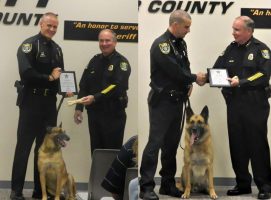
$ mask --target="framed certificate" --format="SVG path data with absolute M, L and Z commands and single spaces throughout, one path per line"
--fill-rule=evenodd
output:
M 67 92 L 71 92 L 75 94 L 77 94 L 78 93 L 76 80 L 75 71 L 63 71 L 60 76 L 59 81 L 59 94 L 66 94 Z
M 230 87 L 230 82 L 226 79 L 229 78 L 228 74 L 227 69 L 215 69 L 211 68 L 213 69 L 207 69 L 209 76 L 209 82 L 211 87 Z

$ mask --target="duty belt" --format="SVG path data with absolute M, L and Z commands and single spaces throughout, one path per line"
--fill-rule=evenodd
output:
M 32 94 L 38 95 L 41 96 L 52 96 L 56 95 L 56 92 L 50 89 L 46 88 L 32 88 L 30 90 L 30 88 L 26 90 Z

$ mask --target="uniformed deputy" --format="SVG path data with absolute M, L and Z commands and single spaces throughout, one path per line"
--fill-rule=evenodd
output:
M 37 166 L 38 150 L 43 140 L 46 130 L 46 126 L 55 126 L 57 121 L 56 100 L 56 94 L 58 90 L 58 80 L 62 69 L 64 69 L 62 49 L 51 39 L 57 31 L 58 23 L 57 15 L 53 13 L 45 13 L 40 21 L 40 33 L 32 37 L 25 40 L 18 49 L 17 56 L 21 81 L 16 84 L 19 92 L 18 97 L 17 104 L 20 108 L 19 121 L 17 133 L 17 141 L 13 165 L 12 172 L 11 189 L 12 191 L 10 197 L 13 200 L 23 200 L 24 198 L 22 193 L 24 184 L 27 167 L 27 163 L 33 142 L 35 139 L 34 160 L 34 190 L 32 196 L 34 198 L 41 198 L 41 192 L 38 169 Z
M 140 171 L 141 175 L 140 184 L 140 198 L 147 199 L 159 199 L 153 190 L 155 186 L 154 177 L 157 166 L 159 149 L 161 149 L 161 159 L 162 169 L 160 170 L 161 180 L 160 194 L 177 197 L 181 197 L 182 193 L 175 187 L 176 159 L 176 154 L 179 142 L 181 137 L 180 126 L 182 119 L 182 114 L 183 104 L 186 100 L 190 85 L 195 81 L 200 85 L 204 83 L 205 79 L 204 73 L 192 74 L 190 70 L 190 64 L 188 59 L 186 43 L 183 39 L 190 30 L 191 22 L 191 18 L 189 14 L 181 10 L 177 10 L 170 14 L 169 22 L 169 26 L 168 30 L 154 41 L 150 50 L 151 72 L 151 90 L 148 97 L 150 126 L 149 139 L 143 153 L 142 161 Z
M 87 67 L 84 71 L 80 83 L 80 90 L 78 95 L 78 99 L 84 97 L 82 104 L 77 104 L 74 115 L 74 121 L 78 124 L 82 122 L 82 117 L 83 105 L 86 105 L 91 145 L 91 152 L 93 153 L 94 149 L 120 149 L 122 146 L 124 132 L 126 121 L 126 115 L 125 108 L 127 107 L 128 99 L 126 91 L 128 90 L 128 81 L 131 71 L 129 63 L 127 59 L 115 50 L 116 44 L 117 44 L 116 35 L 111 29 L 104 29 L 99 34 L 99 46 L 102 53 L 94 56 L 90 61 Z
M 236 176 L 236 185 L 234 189 L 228 190 L 227 195 L 231 196 L 251 193 L 251 176 L 248 169 L 249 161 L 251 162 L 254 180 L 259 190 L 258 199 L 269 199 L 271 190 L 271 179 L 270 156 L 267 135 L 267 122 L 270 108 L 268 100 L 268 95 L 265 90 L 269 84 L 271 66 L 270 53 L 270 49 L 263 43 L 253 37 L 254 25 L 253 20 L 246 16 L 236 17 L 233 23 L 233 34 L 235 41 L 230 44 L 222 55 L 216 61 L 214 68 L 226 68 L 230 77 L 229 79 L 231 84 L 231 88 L 223 88 L 222 92 L 225 98 L 227 106 L 227 111 L 228 131 L 232 166 Z

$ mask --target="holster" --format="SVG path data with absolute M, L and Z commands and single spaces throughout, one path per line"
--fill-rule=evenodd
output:
M 223 88 L 221 91 L 227 105 L 228 104 L 229 104 L 231 100 L 233 94 L 232 90 Z
M 17 106 L 21 106 L 23 101 L 24 95 L 24 84 L 23 86 L 22 81 L 16 80 L 14 84 L 14 87 L 16 87 L 17 93 L 17 99 L 16 104 Z
M 158 92 L 153 90 L 154 89 L 151 89 L 148 96 L 148 104 L 151 106 L 156 106 L 160 100 L 161 96 L 161 93 Z

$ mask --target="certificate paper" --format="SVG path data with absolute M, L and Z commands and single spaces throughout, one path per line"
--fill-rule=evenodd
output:
M 209 74 L 209 78 L 210 86 L 213 87 L 230 87 L 230 82 L 226 79 L 229 78 L 228 73 L 226 69 L 207 69 Z
M 71 92 L 75 94 L 77 94 L 78 93 L 77 88 L 75 73 L 74 71 L 63 71 L 60 76 L 59 80 L 59 93 L 62 94 L 66 94 L 67 92 Z

